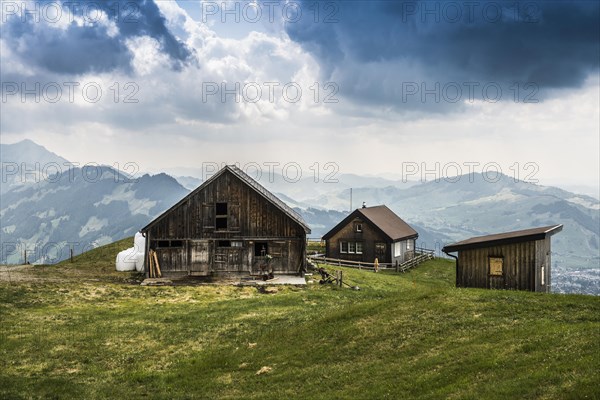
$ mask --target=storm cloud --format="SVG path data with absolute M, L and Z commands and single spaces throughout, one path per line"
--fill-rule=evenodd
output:
M 64 74 L 78 74 L 107 72 L 115 70 L 131 71 L 131 63 L 133 56 L 127 45 L 127 40 L 147 36 L 157 41 L 161 51 L 169 56 L 170 67 L 176 70 L 195 60 L 192 51 L 172 34 L 166 26 L 166 20 L 153 0 L 88 1 L 64 2 L 45 0 L 28 6 L 26 2 L 13 2 L 3 5 L 3 15 L 2 34 L 6 44 L 24 63 L 41 68 L 53 73 Z
M 430 90 L 435 84 L 475 82 L 479 85 L 496 84 L 506 92 L 513 91 L 515 83 L 528 87 L 540 98 L 564 88 L 580 87 L 590 75 L 598 73 L 599 63 L 600 3 L 585 1 L 554 2 L 530 1 L 525 2 L 484 0 L 475 2 L 459 1 L 335 1 L 335 7 L 329 6 L 329 21 L 309 17 L 286 23 L 286 30 L 290 38 L 300 44 L 318 59 L 324 79 L 336 80 L 340 85 L 340 93 L 357 101 L 396 103 L 406 96 L 407 83 L 419 85 L 423 83 Z M 312 1 L 304 2 L 306 10 L 315 9 Z M 322 10 L 333 2 L 321 2 Z

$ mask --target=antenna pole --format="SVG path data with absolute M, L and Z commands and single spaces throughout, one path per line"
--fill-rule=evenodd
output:
M 348 211 L 352 212 L 352 190 L 354 189 L 350 188 L 350 210 Z

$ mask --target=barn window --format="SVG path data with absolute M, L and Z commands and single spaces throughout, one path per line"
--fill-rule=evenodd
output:
M 224 202 L 217 202 L 215 208 L 215 226 L 217 230 L 227 230 L 228 226 L 228 204 Z
M 218 241 L 218 247 L 231 247 L 231 241 L 227 240 L 222 240 Z
M 503 274 L 503 258 L 501 257 L 489 257 L 489 274 L 493 276 L 502 276 Z
M 216 203 L 216 215 L 219 216 L 226 216 L 227 214 L 227 203 L 225 202 L 220 202 Z
M 183 241 L 181 240 L 160 240 L 155 242 L 157 248 L 172 248 L 183 247 Z
M 356 223 L 355 226 L 355 232 L 360 233 L 362 232 L 362 223 Z
M 255 256 L 265 256 L 270 253 L 268 253 L 268 243 L 266 242 L 256 242 L 254 246 L 254 252 Z
M 348 253 L 348 242 L 340 242 L 340 253 Z
M 407 252 L 409 250 L 411 250 L 412 243 L 411 245 L 411 240 L 408 240 L 406 243 L 406 248 Z
M 232 241 L 231 243 L 231 247 L 243 247 L 243 245 L 241 241 Z
M 363 243 L 361 242 L 356 242 L 356 253 L 358 254 L 362 254 L 363 250 Z

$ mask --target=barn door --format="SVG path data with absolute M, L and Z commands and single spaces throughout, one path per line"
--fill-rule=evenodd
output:
M 286 258 L 287 250 L 287 246 L 285 246 L 285 242 L 281 241 L 270 242 L 270 247 L 269 252 L 272 257 L 271 262 L 271 266 L 274 271 L 280 272 L 286 269 L 287 265 L 287 256 Z
M 215 272 L 243 272 L 243 248 L 239 247 L 217 247 L 215 251 L 213 267 Z
M 191 241 L 188 248 L 189 254 L 188 259 L 190 260 L 189 267 L 189 274 L 199 276 L 206 276 L 210 274 L 210 261 L 211 255 L 210 246 L 210 242 L 206 240 L 199 241 Z

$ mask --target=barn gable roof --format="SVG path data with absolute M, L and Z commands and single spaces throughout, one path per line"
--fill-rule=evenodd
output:
M 226 165 L 220 170 L 208 179 L 177 203 L 156 218 L 143 228 L 140 231 L 147 231 L 149 228 L 187 200 L 203 189 L 223 174 L 228 171 L 257 192 L 261 196 L 278 208 L 302 227 L 308 235 L 311 231 L 309 227 L 300 214 L 294 210 L 245 173 L 235 165 Z
M 446 246 L 442 249 L 445 253 L 478 248 L 489 247 L 499 245 L 544 239 L 548 236 L 550 236 L 561 231 L 564 225 L 560 224 L 558 225 L 554 225 L 536 228 L 501 233 L 475 237 L 471 238 L 452 244 Z
M 340 230 L 353 220 L 358 217 L 363 219 L 370 223 L 388 238 L 389 240 L 394 241 L 405 239 L 418 237 L 418 233 L 409 225 L 385 205 L 376 206 L 357 209 L 349 215 L 323 236 L 323 240 L 328 240 Z

